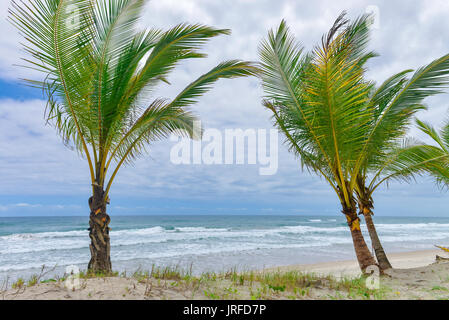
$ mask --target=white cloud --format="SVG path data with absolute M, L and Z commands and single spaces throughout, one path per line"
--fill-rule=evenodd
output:
M 0 101 L 0 164 L 0 175 L 2 179 L 0 186 L 0 194 L 15 194 L 23 192 L 29 194 L 43 194 L 64 192 L 71 192 L 88 191 L 86 187 L 82 187 L 88 179 L 88 173 L 84 169 L 88 166 L 78 159 L 75 153 L 67 149 L 51 127 L 45 125 L 43 114 L 46 103 L 40 100 L 20 101 L 7 99 Z
M 446 53 L 449 40 L 449 4 L 446 0 L 420 1 L 353 0 L 341 1 L 322 0 L 312 1 L 226 0 L 220 1 L 198 0 L 150 1 L 141 25 L 167 28 L 181 22 L 200 22 L 233 30 L 232 35 L 216 38 L 202 50 L 210 54 L 208 58 L 182 64 L 169 79 L 172 85 L 161 88 L 157 95 L 171 98 L 193 79 L 225 59 L 238 58 L 257 61 L 257 46 L 269 29 L 277 26 L 282 18 L 286 18 L 297 38 L 309 49 L 318 42 L 342 10 L 347 9 L 352 17 L 364 12 L 367 5 L 378 5 L 380 12 L 380 28 L 374 31 L 371 47 L 382 55 L 370 64 L 369 76 L 378 82 L 395 73 L 410 68 L 416 68 Z M 169 151 L 173 143 L 166 141 L 154 144 L 150 149 L 150 155 L 121 170 L 112 191 L 111 198 L 127 195 L 139 197 L 158 197 L 182 199 L 263 199 L 267 201 L 280 198 L 299 204 L 325 199 L 333 203 L 337 201 L 323 180 L 300 171 L 300 163 L 281 146 L 278 175 L 267 177 L 258 176 L 258 166 L 174 166 L 169 161 Z M 73 152 L 64 147 L 52 128 L 44 125 L 43 114 L 45 102 L 38 100 L 21 101 L 0 100 L 0 194 L 88 195 L 90 190 L 87 164 Z M 195 108 L 206 127 L 225 128 L 271 128 L 270 114 L 260 106 L 262 91 L 256 79 L 241 79 L 229 81 L 220 81 L 211 92 L 206 94 Z M 20 38 L 6 20 L 8 1 L 1 1 L 0 6 L 1 15 L 0 26 L 3 34 L 9 35 L 0 37 L 0 77 L 7 80 L 15 79 L 19 76 L 34 76 L 29 71 L 12 66 L 22 54 L 19 49 Z M 379 196 L 385 204 L 392 201 L 389 197 L 402 197 L 404 189 L 410 195 L 433 197 L 435 188 L 429 179 L 417 186 L 392 185 L 388 192 L 382 189 Z M 447 95 L 428 100 L 430 110 L 419 115 L 424 119 L 439 125 L 448 106 Z
M 78 209 L 82 209 L 82 206 L 73 204 L 54 204 L 24 203 L 11 203 L 13 204 L 8 204 L 0 205 L 0 210 L 1 212 L 12 211 L 16 212 L 18 208 L 20 210 L 29 209 L 34 209 L 39 208 L 47 210 L 57 210 Z
M 28 208 L 32 208 L 41 207 L 41 205 L 40 204 L 36 204 L 22 203 L 18 203 L 13 206 L 18 207 L 24 208 L 22 207 Z

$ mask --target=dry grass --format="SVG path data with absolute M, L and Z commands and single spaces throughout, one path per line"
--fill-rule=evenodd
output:
M 374 290 L 367 288 L 365 278 L 359 278 L 338 280 L 330 276 L 319 276 L 312 273 L 305 273 L 297 271 L 283 272 L 238 272 L 234 269 L 228 272 L 218 273 L 209 272 L 198 275 L 193 275 L 191 266 L 188 270 L 183 269 L 178 266 L 170 267 L 158 267 L 154 265 L 147 271 L 138 270 L 128 276 L 125 272 L 121 273 L 115 272 L 109 274 L 81 272 L 79 277 L 82 281 L 81 290 L 88 290 L 89 282 L 103 279 L 105 283 L 120 279 L 127 281 L 120 298 L 132 297 L 147 299 L 227 299 L 250 299 L 254 300 L 265 299 L 384 299 L 386 291 L 384 287 L 382 290 Z M 19 278 L 12 286 L 17 297 L 28 288 L 33 287 L 41 283 L 46 284 L 53 284 L 59 288 L 64 288 L 63 283 L 66 277 L 42 280 L 42 273 L 31 277 L 28 281 Z M 86 298 L 96 298 L 89 292 Z M 6 292 L 6 285 L 4 285 L 2 293 Z

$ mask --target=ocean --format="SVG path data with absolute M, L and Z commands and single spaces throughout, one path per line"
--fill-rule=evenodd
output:
M 165 215 L 167 216 L 112 216 L 111 229 L 111 259 L 114 270 L 132 272 L 139 270 L 150 270 L 152 265 L 165 266 L 169 265 L 191 270 L 195 273 L 209 271 L 250 270 L 284 265 L 355 259 L 351 238 L 344 216 L 181 216 Z M 51 271 L 45 276 L 49 278 L 63 274 L 67 266 L 76 265 L 85 270 L 89 259 L 88 216 L 82 217 L 14 217 L 0 218 L 0 281 L 13 281 L 19 277 L 27 278 L 40 272 L 42 266 Z M 387 252 L 399 252 L 432 249 L 434 245 L 449 245 L 449 218 L 411 217 L 380 217 L 374 216 L 379 235 Z M 366 227 L 361 226 L 369 243 Z

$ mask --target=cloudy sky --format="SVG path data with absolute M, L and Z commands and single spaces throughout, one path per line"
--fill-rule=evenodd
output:
M 170 98 L 192 80 L 223 60 L 235 58 L 257 60 L 257 46 L 269 29 L 276 27 L 284 17 L 298 38 L 309 50 L 329 28 L 341 11 L 346 10 L 351 18 L 374 9 L 378 14 L 378 20 L 373 33 L 371 47 L 381 55 L 370 63 L 369 77 L 378 82 L 397 72 L 410 68 L 417 68 L 449 52 L 449 3 L 445 0 L 362 1 L 358 0 L 332 1 L 270 0 L 154 0 L 148 3 L 141 28 L 152 26 L 167 28 L 181 22 L 201 23 L 232 29 L 232 35 L 214 39 L 202 50 L 209 54 L 208 58 L 182 64 L 170 78 L 171 85 L 159 88 L 158 96 Z M 110 215 L 137 214 L 278 214 L 341 215 L 336 197 L 321 178 L 302 172 L 298 161 L 286 151 L 280 136 L 278 173 L 271 176 L 259 176 L 259 165 L 175 165 L 170 162 L 170 151 L 176 142 L 164 141 L 152 145 L 148 156 L 121 170 L 111 191 Z M 0 216 L 16 215 L 88 215 L 87 200 L 90 190 L 87 164 L 72 151 L 64 146 L 52 128 L 44 125 L 43 113 L 45 104 L 39 90 L 31 90 L 19 84 L 16 79 L 40 76 L 15 66 L 23 55 L 20 48 L 20 36 L 6 20 L 9 1 L 2 0 L 0 4 L 0 131 Z M 262 90 L 256 78 L 219 81 L 214 89 L 203 97 L 195 108 L 205 128 L 228 129 L 271 129 L 270 115 L 260 105 Z M 423 177 L 411 185 L 392 183 L 375 194 L 377 215 L 428 216 L 449 216 L 446 205 L 449 201 L 449 194 L 438 189 L 429 178 Z M 447 116 L 449 104 L 448 94 L 426 100 L 430 110 L 418 114 L 420 118 L 439 126 Z M 410 133 L 418 138 L 424 138 L 413 128 Z

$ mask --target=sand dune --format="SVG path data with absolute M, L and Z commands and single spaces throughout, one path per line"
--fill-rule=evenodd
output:
M 145 278 L 133 277 L 101 277 L 80 279 L 80 286 L 73 290 L 67 288 L 64 281 L 44 283 L 7 290 L 0 293 L 0 299 L 33 300 L 45 299 L 54 300 L 71 300 L 85 299 L 89 300 L 108 299 L 175 299 L 179 300 L 232 299 L 449 299 L 449 261 L 435 262 L 436 255 L 448 256 L 438 250 L 429 250 L 401 253 L 395 253 L 388 255 L 395 269 L 388 271 L 386 275 L 379 278 L 379 286 L 375 288 L 367 288 L 366 279 L 360 277 L 360 272 L 356 261 L 343 261 L 304 265 L 294 265 L 264 270 L 248 274 L 209 275 L 200 277 L 179 277 L 174 276 L 162 278 L 152 277 Z

